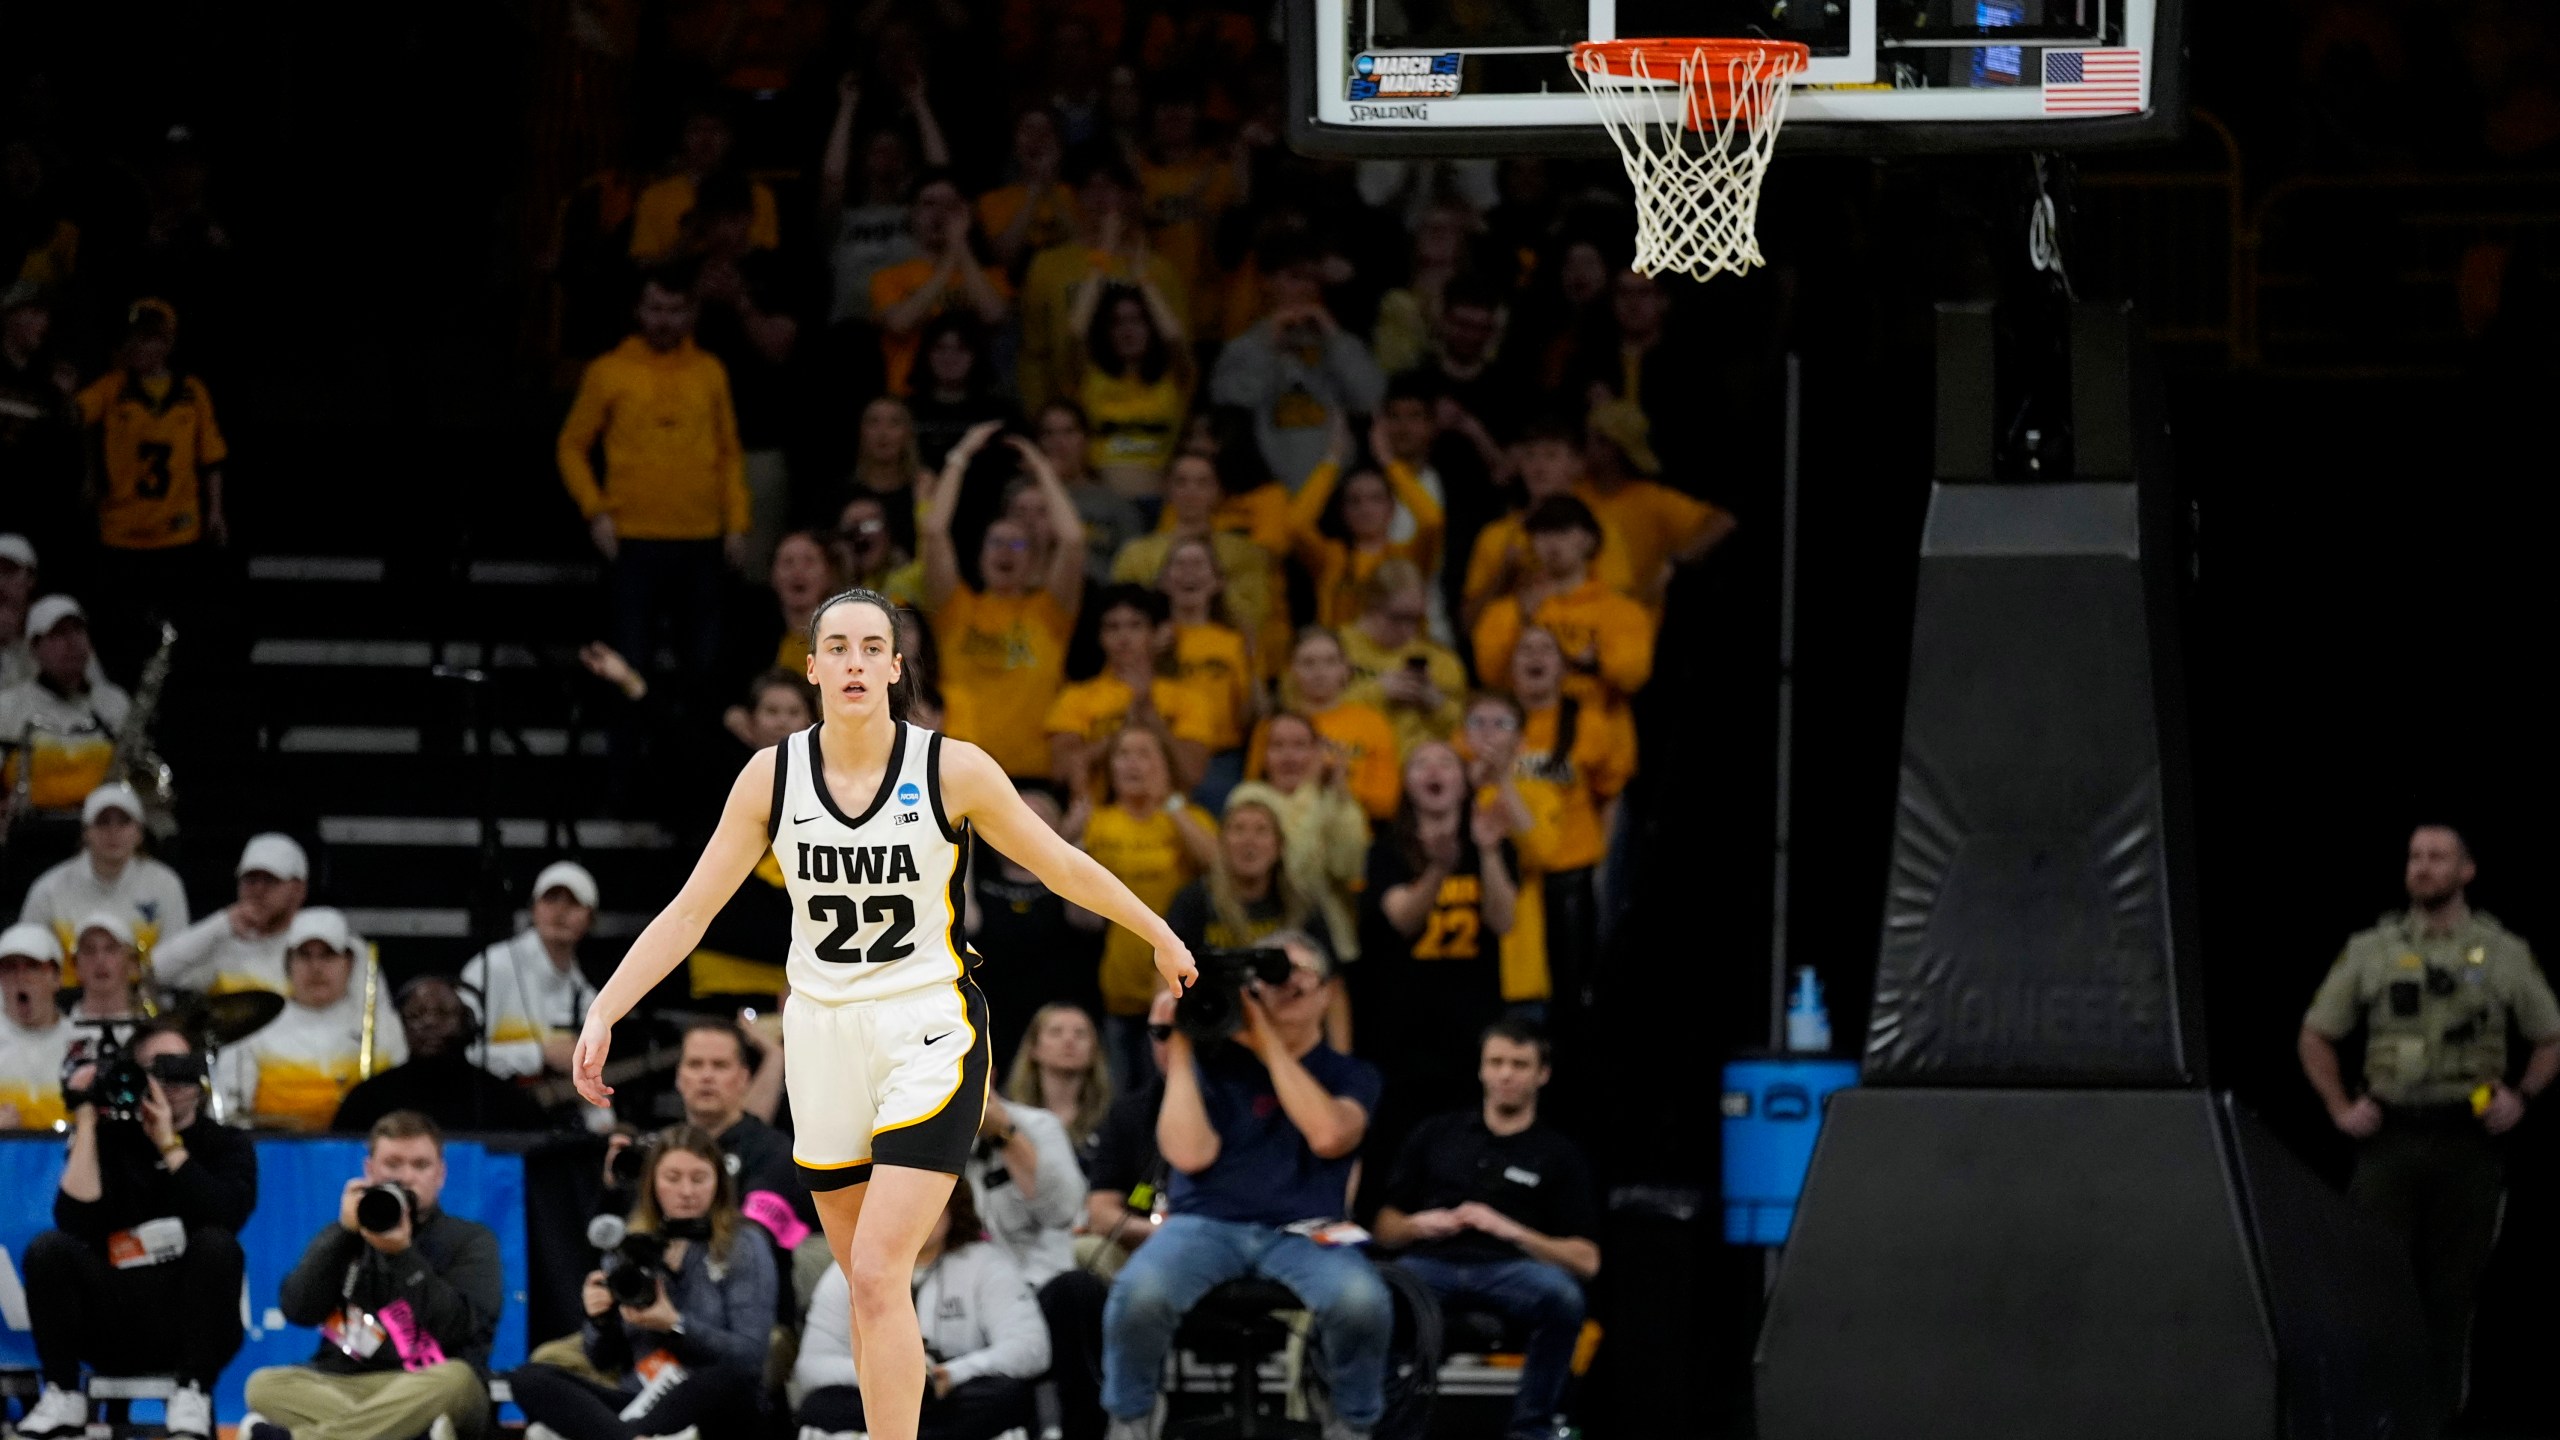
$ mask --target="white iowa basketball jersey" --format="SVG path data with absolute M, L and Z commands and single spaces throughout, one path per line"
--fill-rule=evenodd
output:
M 876 999 L 954 982 L 967 969 L 960 888 L 963 876 L 961 834 L 948 820 L 939 785 L 940 734 L 900 722 L 882 783 L 859 813 L 846 814 L 824 782 L 818 726 L 799 733 L 778 745 L 771 828 L 773 853 L 784 874 L 794 917 L 786 972 L 795 995 L 827 1004 Z

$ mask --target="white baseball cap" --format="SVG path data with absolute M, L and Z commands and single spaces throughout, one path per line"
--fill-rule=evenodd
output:
M 145 815 L 142 801 L 132 786 L 122 781 L 111 781 L 94 788 L 83 801 L 82 820 L 84 825 L 96 823 L 102 814 L 110 809 L 121 810 L 130 818 L 139 821 Z
M 234 874 L 244 876 L 253 872 L 264 873 L 283 880 L 302 880 L 307 878 L 308 866 L 306 853 L 294 839 L 281 833 L 269 832 L 253 836 L 243 848 Z
M 133 925 L 128 918 L 110 911 L 93 911 L 81 921 L 74 936 L 83 936 L 93 930 L 104 930 L 129 949 L 138 945 Z
M 25 958 L 60 965 L 63 958 L 58 939 L 50 926 L 32 923 L 18 923 L 0 932 L 0 958 Z
M 14 563 L 23 568 L 34 569 L 38 567 L 37 553 L 29 539 L 21 533 L 0 533 L 0 559 Z
M 288 956 L 308 941 L 321 940 L 332 949 L 352 956 L 358 942 L 344 913 L 332 907 L 305 907 L 297 913 L 286 933 L 284 947 Z
M 45 636 L 69 618 L 86 621 L 85 611 L 77 600 L 68 595 L 57 593 L 46 595 L 34 601 L 29 610 L 25 633 L 30 639 Z
M 536 899 L 556 888 L 566 888 L 580 904 L 592 910 L 599 905 L 599 890 L 594 877 L 585 867 L 573 861 L 561 860 L 548 865 L 536 876 L 531 893 Z

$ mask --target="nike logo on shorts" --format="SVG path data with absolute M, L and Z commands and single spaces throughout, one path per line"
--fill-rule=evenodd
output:
M 937 1043 L 942 1039 L 946 1038 L 951 1034 L 956 1032 L 945 1031 L 943 1034 L 931 1037 L 927 1037 L 923 1042 L 927 1046 Z

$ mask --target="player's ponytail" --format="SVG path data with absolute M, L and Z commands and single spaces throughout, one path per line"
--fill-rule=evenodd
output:
M 900 674 L 888 691 L 889 712 L 893 720 L 904 722 L 909 718 L 919 686 L 912 665 L 907 659 L 909 614 L 883 593 L 867 588 L 855 587 L 826 598 L 812 613 L 806 637 L 807 648 L 813 655 L 817 648 L 820 627 L 827 613 L 841 605 L 852 604 L 870 605 L 880 610 L 891 624 L 894 656 L 899 660 Z

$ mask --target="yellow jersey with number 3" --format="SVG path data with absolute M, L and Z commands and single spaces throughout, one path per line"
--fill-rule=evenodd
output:
M 117 549 L 161 549 L 196 543 L 203 533 L 202 475 L 227 457 L 227 447 L 216 422 L 209 393 L 201 381 L 178 373 L 150 380 L 116 368 L 80 392 L 75 400 L 103 485 L 99 514 L 101 544 Z

